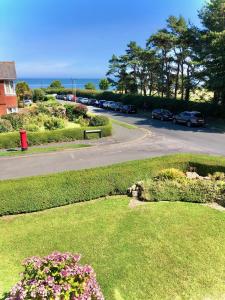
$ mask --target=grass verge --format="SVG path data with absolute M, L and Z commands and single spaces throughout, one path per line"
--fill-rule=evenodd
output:
M 97 274 L 97 279 L 101 286 L 106 300 L 169 299 L 223 299 L 225 294 L 225 287 L 224 283 L 225 273 L 224 263 L 225 259 L 225 222 L 224 213 L 197 204 L 187 203 L 170 203 L 166 202 L 154 203 L 148 203 L 134 209 L 128 208 L 129 198 L 122 196 L 117 196 L 100 201 L 96 201 L 54 209 L 38 213 L 0 218 L 0 235 L 1 239 L 0 248 L 0 293 L 7 290 L 20 279 L 18 273 L 22 271 L 21 262 L 24 258 L 36 255 L 46 255 L 55 250 L 75 252 L 83 255 L 82 263 L 87 263 L 93 266 Z
M 66 144 L 64 145 L 58 146 L 42 147 L 33 147 L 27 150 L 28 151 L 23 151 L 11 149 L 7 151 L 0 151 L 0 157 L 22 156 L 30 154 L 45 153 L 61 151 L 71 149 L 75 149 L 80 148 L 89 147 L 92 145 L 82 144 Z
M 171 167 L 185 170 L 190 166 L 196 167 L 199 174 L 206 175 L 215 171 L 225 171 L 225 157 L 190 154 L 178 154 L 148 159 L 117 164 L 110 166 L 85 170 L 65 172 L 57 174 L 41 176 L 30 177 L 12 180 L 0 181 L 0 215 L 6 215 L 37 211 L 83 201 L 87 201 L 108 195 L 125 194 L 128 187 L 137 181 L 157 175 L 160 170 Z
M 128 129 L 137 129 L 138 127 L 134 125 L 132 125 L 128 123 L 120 121 L 115 119 L 111 119 L 112 123 L 113 123 Z

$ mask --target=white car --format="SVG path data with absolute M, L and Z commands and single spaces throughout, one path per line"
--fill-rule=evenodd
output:
M 80 102 L 83 104 L 88 104 L 89 103 L 89 99 L 87 98 L 84 98 L 80 99 Z
M 33 101 L 30 99 L 24 99 L 23 102 L 25 106 L 29 106 L 33 104 Z

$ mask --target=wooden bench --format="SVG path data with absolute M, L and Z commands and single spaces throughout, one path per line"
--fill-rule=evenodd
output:
M 87 134 L 98 133 L 99 134 L 99 138 L 102 138 L 102 130 L 84 130 L 84 139 L 87 139 Z

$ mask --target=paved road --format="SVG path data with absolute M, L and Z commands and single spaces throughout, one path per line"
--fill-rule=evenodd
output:
M 183 126 L 175 125 L 171 123 L 152 120 L 144 116 L 138 115 L 123 115 L 119 113 L 109 112 L 94 108 L 91 110 L 97 113 L 103 113 L 121 121 L 136 125 L 142 129 L 136 130 L 126 129 L 122 127 L 115 126 L 116 134 L 112 139 L 106 139 L 90 148 L 85 148 L 61 152 L 33 155 L 21 157 L 0 158 L 0 179 L 16 178 L 37 175 L 53 173 L 69 170 L 82 169 L 113 164 L 114 163 L 150 157 L 179 152 L 192 152 L 225 155 L 225 134 L 216 132 L 212 129 L 204 128 L 188 128 Z

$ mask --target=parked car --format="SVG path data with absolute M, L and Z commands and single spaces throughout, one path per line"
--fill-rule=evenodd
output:
M 93 106 L 97 106 L 98 100 L 94 99 L 89 99 L 89 105 Z
M 23 102 L 25 106 L 29 106 L 33 104 L 33 101 L 30 99 L 24 99 Z
M 99 108 L 103 108 L 103 104 L 107 101 L 105 100 L 99 100 L 98 108 L 99 106 Z
M 109 101 L 108 103 L 108 107 L 107 108 L 111 110 L 113 110 L 113 108 L 116 103 L 113 101 Z
M 81 103 L 82 97 L 77 97 L 77 101 L 75 102 L 80 103 Z
M 121 102 L 115 102 L 111 105 L 111 109 L 115 111 L 120 111 L 122 109 L 123 105 Z
M 196 125 L 197 126 L 203 126 L 205 125 L 205 121 L 203 116 L 200 112 L 194 111 L 187 111 L 183 112 L 174 116 L 173 120 L 174 124 L 178 123 L 180 124 L 184 124 L 188 126 L 189 127 Z
M 81 103 L 85 105 L 87 105 L 89 103 L 89 99 L 87 98 L 83 98 L 80 100 L 80 104 Z
M 103 108 L 108 109 L 110 109 L 110 105 L 114 102 L 110 101 L 105 101 L 103 104 Z
M 76 102 L 76 98 L 75 95 L 71 94 L 70 94 L 66 96 L 66 100 L 69 101 Z
M 123 105 L 121 109 L 121 112 L 130 114 L 133 113 L 137 113 L 137 109 L 135 105 Z
M 163 109 L 154 109 L 152 112 L 152 119 L 159 119 L 163 121 L 166 120 L 166 121 L 171 120 L 173 120 L 173 115 L 169 110 Z
M 64 95 L 59 94 L 59 96 L 58 94 L 56 98 L 60 100 L 66 100 L 66 97 L 68 96 Z

